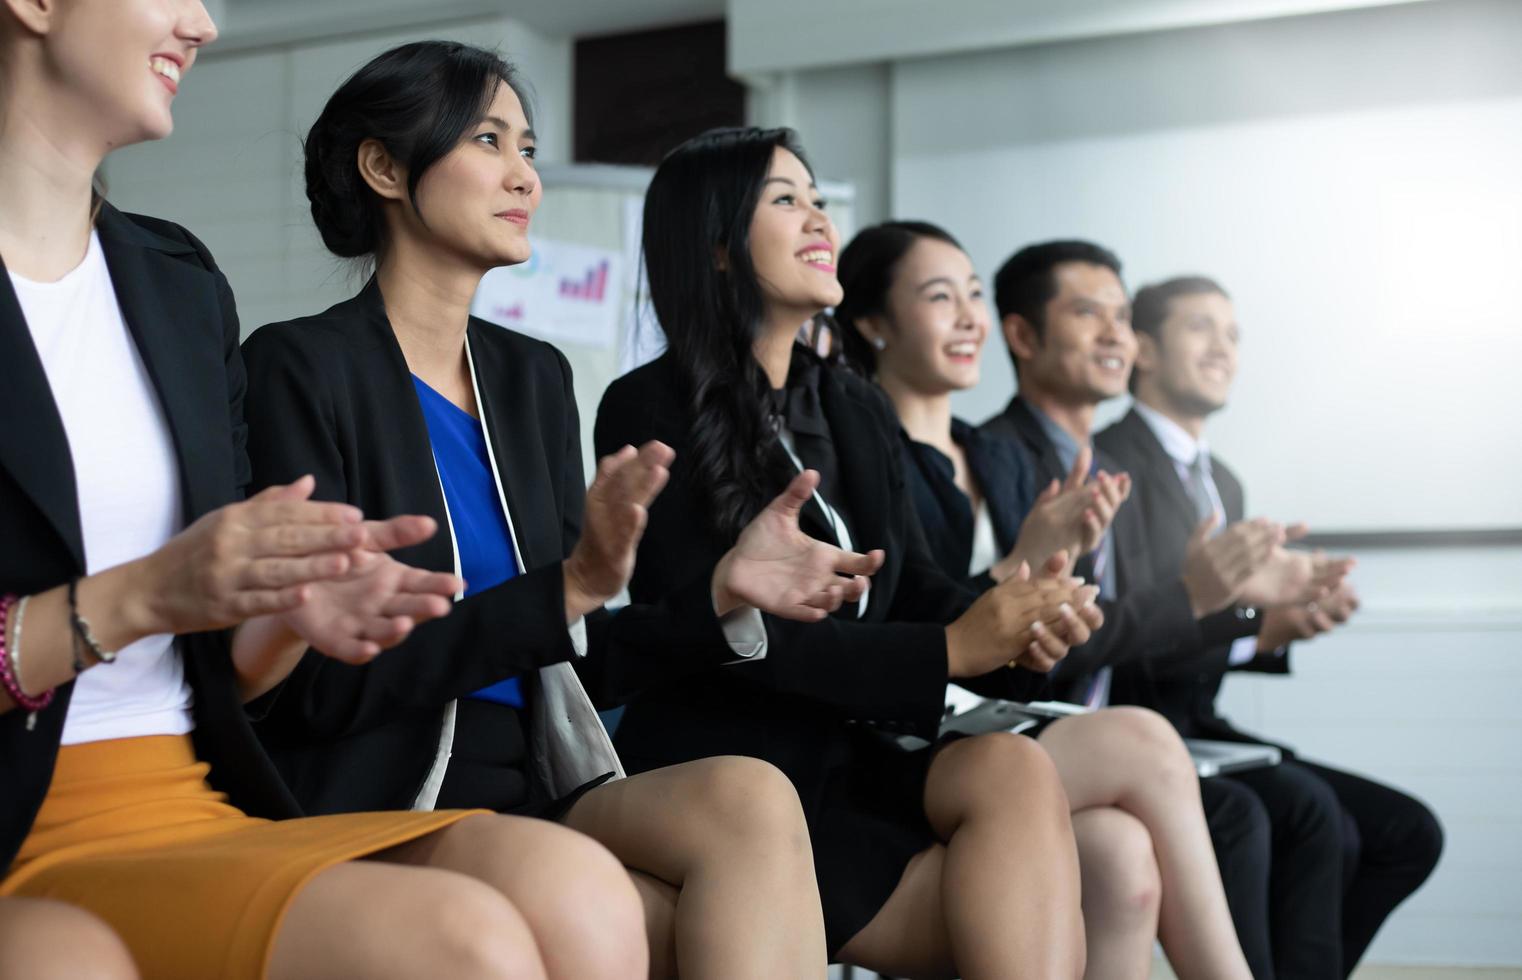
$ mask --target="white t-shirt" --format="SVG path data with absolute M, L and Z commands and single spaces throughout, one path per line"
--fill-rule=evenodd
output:
M 980 500 L 974 514 L 973 539 L 968 572 L 969 576 L 975 576 L 988 570 L 1000 560 L 996 535 L 986 500 Z
M 67 436 L 75 478 L 87 571 L 92 574 L 151 553 L 181 529 L 181 500 L 178 467 L 168 424 L 146 369 L 124 321 L 97 235 L 92 233 L 83 263 L 54 283 L 37 283 L 9 274 L 39 355 Z M 117 662 L 88 670 L 77 680 L 62 734 L 63 745 L 126 737 L 185 734 L 192 729 L 191 694 L 171 635 L 150 636 L 120 650 Z

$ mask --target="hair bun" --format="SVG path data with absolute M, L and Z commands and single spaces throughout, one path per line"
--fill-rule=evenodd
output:
M 343 258 L 355 258 L 372 254 L 378 246 L 378 236 L 373 225 L 372 209 L 367 200 L 368 188 L 360 187 L 355 160 L 359 141 L 344 132 L 324 114 L 314 123 L 305 143 L 305 174 L 306 192 L 314 222 L 325 246 L 334 254 Z

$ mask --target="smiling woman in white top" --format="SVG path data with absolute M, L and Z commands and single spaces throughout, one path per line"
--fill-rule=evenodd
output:
M 122 937 L 143 974 L 162 977 L 547 976 L 534 933 L 557 926 L 580 953 L 581 977 L 626 976 L 645 962 L 639 901 L 617 861 L 592 841 L 557 826 L 523 828 L 495 815 L 466 812 L 360 814 L 304 819 L 249 729 L 243 701 L 278 687 L 307 647 L 358 664 L 403 640 L 417 623 L 444 615 L 462 584 L 454 574 L 414 570 L 384 554 L 431 537 L 435 522 L 411 515 L 366 524 L 353 506 L 312 502 L 309 477 L 242 499 L 249 478 L 238 323 L 229 286 L 201 242 L 171 222 L 121 213 L 92 194 L 92 176 L 111 149 L 170 134 L 172 100 L 215 28 L 199 0 L 2 0 L 0 17 L 0 365 L 0 695 L 0 896 L 57 898 L 91 911 Z M 503 894 L 514 865 L 480 855 L 531 855 L 597 896 L 595 906 L 563 895 L 525 915 Z M 617 568 L 628 559 L 613 548 L 598 556 Z M 36 907 L 5 900 L 7 919 Z

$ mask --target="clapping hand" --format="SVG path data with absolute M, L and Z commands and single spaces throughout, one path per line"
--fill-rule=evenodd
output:
M 879 549 L 863 554 L 846 551 L 805 534 L 799 526 L 799 516 L 818 484 L 818 473 L 810 469 L 795 476 L 786 489 L 743 529 L 734 547 L 718 562 L 711 581 L 715 610 L 721 616 L 741 606 L 749 606 L 779 617 L 807 622 L 818 621 L 845 603 L 858 601 L 868 588 L 869 577 L 881 567 L 885 553 Z
M 1090 478 L 1091 448 L 1082 447 L 1065 482 L 1054 480 L 1044 489 L 1021 525 L 1018 540 L 1010 553 L 989 571 L 996 582 L 1008 578 L 1021 563 L 1042 567 L 1050 556 L 1060 551 L 1070 556 L 1069 571 L 1078 558 L 1098 547 L 1121 505 L 1129 498 L 1132 483 L 1128 474 L 1111 475 L 1103 469 Z
M 1210 515 L 1197 526 L 1187 546 L 1181 577 L 1196 617 L 1225 609 L 1237 600 L 1250 580 L 1275 554 L 1286 539 L 1284 528 L 1274 522 L 1263 519 L 1236 522 L 1214 537 L 1210 535 L 1217 522 L 1216 515 Z
M 1323 598 L 1298 605 L 1287 605 L 1268 610 L 1265 615 L 1257 646 L 1259 653 L 1268 653 L 1291 642 L 1308 640 L 1332 630 L 1349 620 L 1361 603 L 1352 583 L 1342 581 Z
M 608 602 L 625 587 L 633 573 L 638 545 L 648 521 L 648 507 L 666 484 L 675 452 L 659 441 L 649 441 L 637 450 L 628 445 L 599 461 L 595 478 L 587 491 L 583 517 L 583 531 L 570 556 L 563 563 L 566 615 L 570 623 Z
M 229 627 L 259 615 L 284 612 L 298 607 L 307 599 L 311 583 L 344 575 L 350 569 L 350 552 L 363 546 L 366 536 L 358 509 L 348 505 L 310 501 L 316 482 L 307 475 L 290 484 L 270 487 L 252 497 L 205 514 L 142 561 L 138 580 L 154 583 L 146 591 L 150 608 L 143 633 L 188 633 Z
M 1239 597 L 1244 604 L 1261 607 L 1311 603 L 1328 596 L 1341 584 L 1356 562 L 1350 557 L 1331 558 L 1319 551 L 1312 553 L 1291 550 L 1279 545 L 1274 548 L 1265 562 L 1243 585 Z M 1285 529 L 1285 541 L 1298 540 L 1306 535 L 1308 529 L 1301 523 Z
M 1097 602 L 1098 586 L 1089 586 L 1092 596 L 1087 592 L 1080 593 L 1084 599 L 1076 608 L 1070 603 L 1059 603 L 1054 615 L 1033 621 L 1030 627 L 1032 642 L 1012 663 L 1040 673 L 1048 672 L 1061 661 L 1072 647 L 1083 645 L 1103 623 L 1104 616 Z M 1065 553 L 1059 552 L 1049 557 L 1040 576 L 1054 582 L 1066 578 L 1070 564 Z M 1021 577 L 1029 578 L 1028 566 L 1016 573 Z
M 1067 554 L 1060 553 L 1052 557 L 1040 576 L 1031 577 L 1028 565 L 1022 565 L 1014 575 L 983 593 L 962 616 L 946 627 L 948 673 L 951 678 L 975 677 L 1005 666 L 1022 666 L 1041 673 L 1050 670 L 1072 647 L 1087 640 L 1091 631 L 1104 621 L 1096 603 L 1098 588 L 1066 575 Z
M 309 476 L 290 485 L 272 488 L 249 500 L 260 509 L 231 510 L 203 529 L 211 545 L 219 539 L 251 542 L 266 538 L 288 556 L 302 548 L 321 548 L 317 555 L 303 559 L 327 572 L 322 577 L 286 587 L 286 598 L 268 613 L 248 618 L 235 634 L 231 651 L 244 699 L 266 692 L 290 673 L 307 647 L 348 664 L 362 664 L 405 639 L 418 623 L 447 614 L 453 596 L 465 587 L 455 575 L 416 569 L 396 561 L 385 552 L 426 541 L 437 529 L 433 518 L 408 515 L 387 520 L 362 522 L 357 508 L 336 504 L 314 504 L 306 500 L 314 486 Z M 284 526 L 272 534 L 270 530 L 249 532 L 259 511 L 286 518 Z M 293 519 L 310 515 L 326 518 L 315 522 L 316 528 Z
M 285 628 L 301 638 L 310 647 L 334 659 L 351 664 L 363 664 L 406 638 L 417 624 L 447 615 L 455 595 L 464 590 L 464 583 L 454 574 L 417 569 L 397 561 L 385 552 L 427 541 L 436 531 L 436 522 L 428 517 L 408 515 L 384 521 L 364 522 L 365 543 L 350 554 L 350 568 L 343 576 L 307 585 L 305 602 L 278 617 Z

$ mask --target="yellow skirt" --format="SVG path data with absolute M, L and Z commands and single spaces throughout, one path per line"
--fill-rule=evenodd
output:
M 248 817 L 206 783 L 209 766 L 196 760 L 189 736 L 151 736 L 62 747 L 49 791 L 8 877 L 0 882 L 0 894 L 57 899 L 86 908 L 108 922 L 127 944 L 145 978 L 258 978 L 263 976 L 282 917 L 295 895 L 321 870 L 419 838 L 468 816 L 474 811 L 364 813 L 275 821 Z

